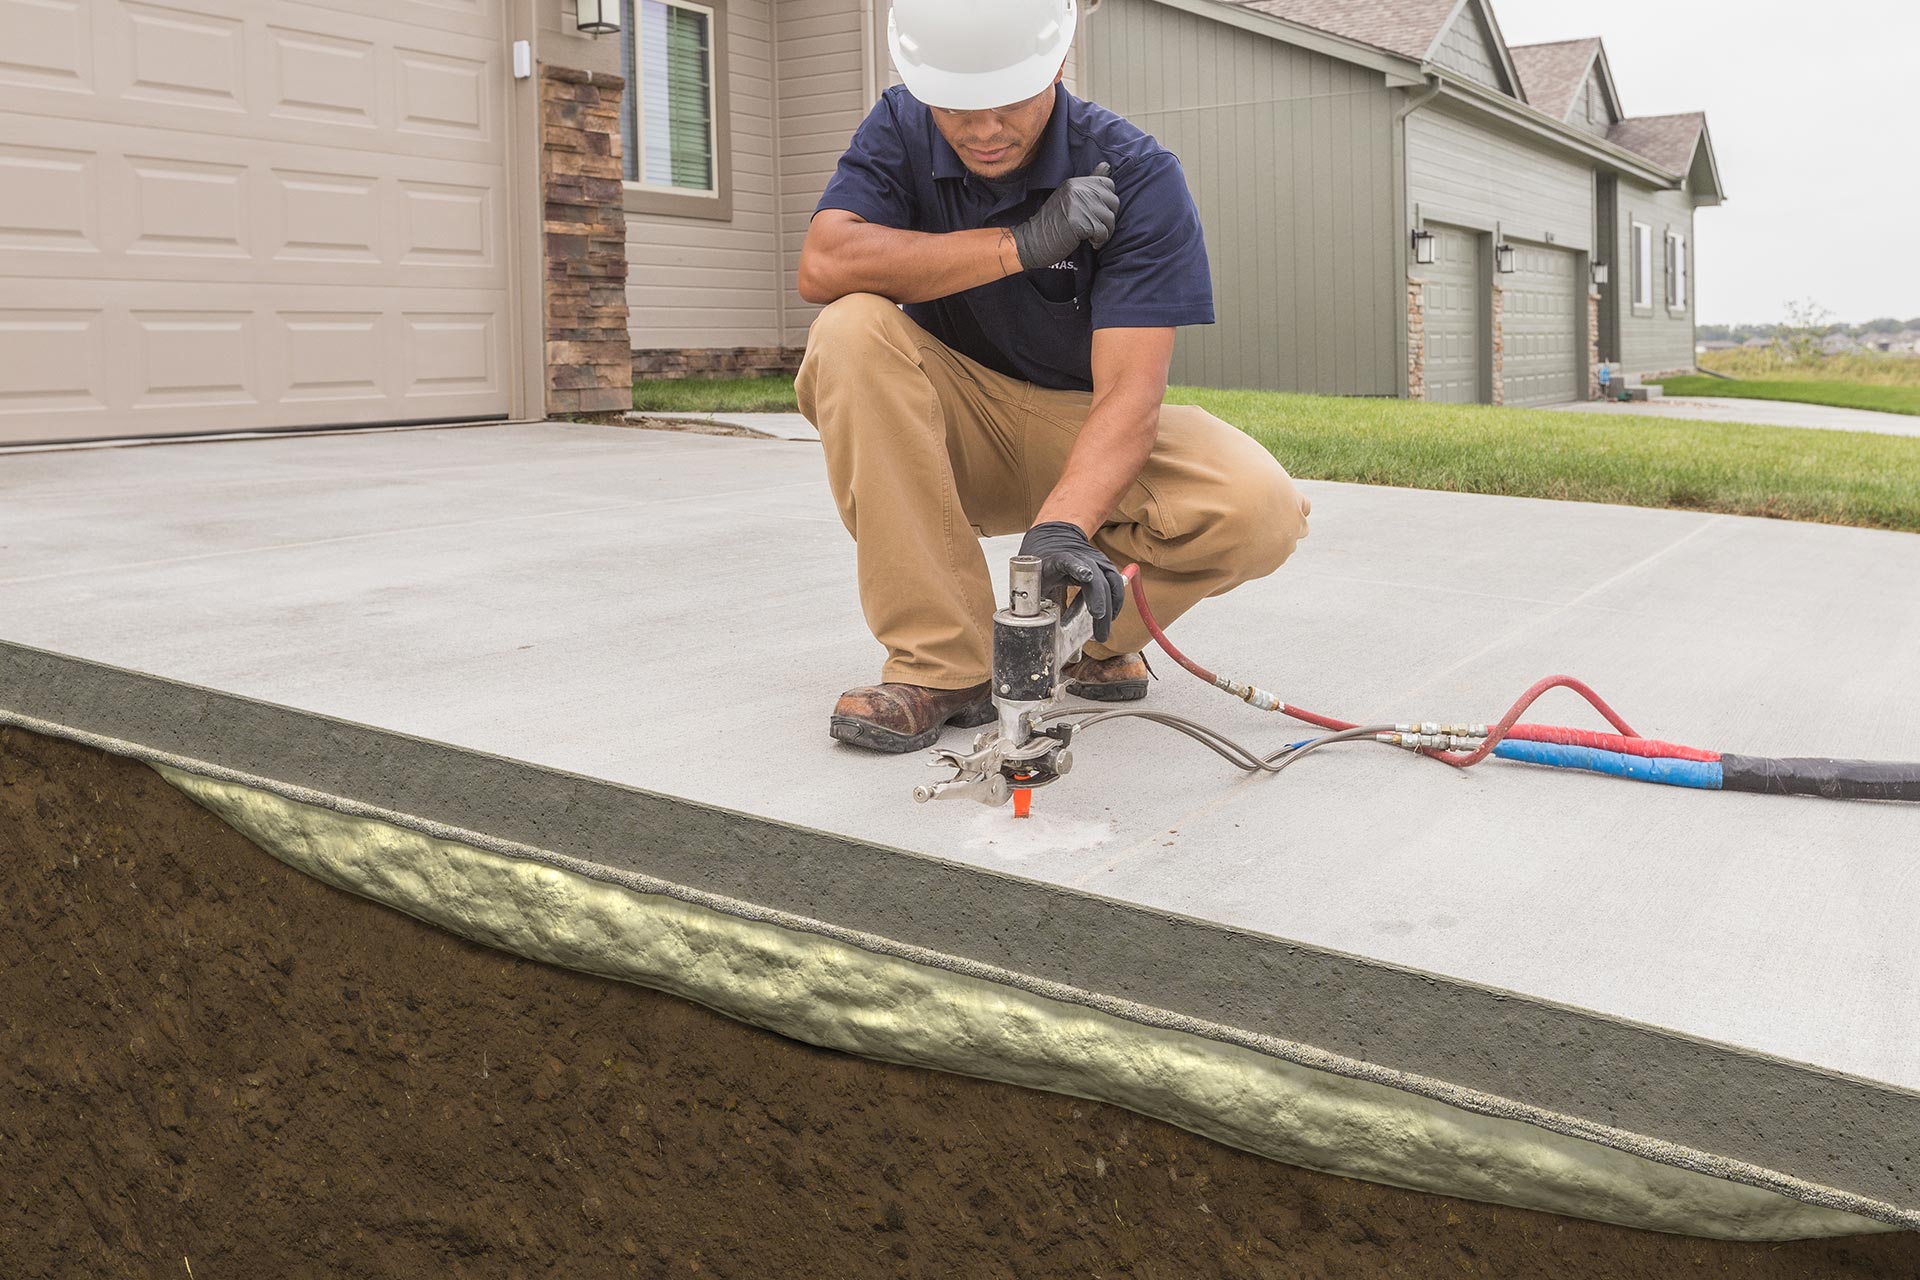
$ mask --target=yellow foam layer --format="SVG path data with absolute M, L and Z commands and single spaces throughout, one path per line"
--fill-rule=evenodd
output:
M 663 990 L 797 1040 L 891 1062 L 932 1068 L 1112 1103 L 1281 1162 L 1392 1185 L 1670 1232 L 1747 1241 L 1885 1232 L 1889 1225 L 1512 1120 L 1483 1115 L 1370 1080 L 1353 1079 L 1182 1031 L 1148 1026 L 1075 1004 L 813 934 L 598 880 L 554 865 L 506 855 L 155 764 L 171 783 L 284 862 L 334 886 L 386 904 L 475 941 L 537 960 Z

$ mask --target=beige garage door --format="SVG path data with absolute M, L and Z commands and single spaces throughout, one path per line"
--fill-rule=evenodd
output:
M 0 443 L 234 429 L 505 416 L 509 401 L 505 60 L 501 0 L 0 0 Z

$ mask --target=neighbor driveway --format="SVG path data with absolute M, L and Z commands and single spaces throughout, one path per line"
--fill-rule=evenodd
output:
M 1731 422 L 1911 436 L 1920 436 L 1920 416 L 1914 416 L 1800 403 L 1727 397 L 1672 397 L 1652 402 L 1579 402 L 1547 406 L 1549 410 L 1624 416 L 1648 416 L 1714 422 Z

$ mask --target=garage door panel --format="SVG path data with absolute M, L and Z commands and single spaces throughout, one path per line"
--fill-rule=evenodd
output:
M 27 304 L 0 310 L 0 340 L 11 357 L 0 364 L 0 421 L 8 438 L 35 439 L 99 432 L 58 429 L 33 437 L 6 416 L 124 415 L 137 430 L 171 430 L 158 421 L 172 411 L 243 407 L 253 416 L 250 422 L 225 414 L 216 420 L 229 425 L 264 425 L 267 411 L 281 405 L 325 407 L 314 422 L 389 421 L 395 404 L 406 403 L 411 417 L 487 415 L 505 391 L 510 366 L 506 323 L 486 291 L 390 290 L 373 307 L 365 290 L 348 287 L 303 289 L 294 303 L 273 286 L 227 285 L 197 289 L 192 307 L 176 306 L 182 294 L 166 282 L 84 282 L 20 281 L 8 294 Z
M 402 23 L 336 14 L 286 0 L 259 6 L 239 31 L 239 43 L 207 51 L 208 66 L 193 51 L 213 37 L 160 39 L 143 32 L 175 29 L 136 20 L 123 10 L 124 3 L 101 6 L 96 24 L 100 46 L 70 60 L 58 51 L 11 50 L 0 25 L 0 112 L 176 131 L 326 147 L 367 148 L 429 160 L 445 158 L 497 163 L 504 130 L 506 69 L 498 38 L 421 31 Z M 0 0 L 0 24 L 9 10 L 29 0 Z M 181 13 L 182 22 L 213 22 L 213 17 Z M 15 59 L 54 57 L 46 66 Z M 362 135 L 342 137 L 342 127 Z M 78 71 L 57 64 L 79 62 Z
M 194 109 L 244 114 L 247 109 L 246 29 L 239 17 L 121 0 L 99 8 L 97 21 L 123 24 L 126 87 L 120 95 L 124 100 L 178 105 Z
M 0 0 L 0 284 L 6 291 L 0 326 L 9 357 L 0 379 L 0 442 L 194 430 L 505 415 L 510 402 L 506 177 L 506 77 L 498 1 L 367 5 L 276 0 L 127 0 L 78 7 L 63 0 Z
M 0 415 L 100 414 L 108 408 L 106 338 L 109 318 L 102 307 L 60 305 L 61 299 L 49 297 L 44 306 L 31 305 L 34 299 L 16 298 L 25 305 L 0 309 L 0 349 L 8 354 L 0 362 Z
M 0 0 L 0 85 L 14 85 L 69 94 L 92 93 L 93 66 L 88 13 L 79 0 Z
M 487 35 L 499 30 L 503 22 L 501 0 L 303 0 L 302 9 L 331 12 L 358 18 L 377 18 L 436 31 L 456 30 Z
M 59 146 L 26 146 L 10 140 L 29 130 L 18 121 L 0 120 L 0 220 L 0 256 L 0 275 L 235 281 L 476 288 L 500 283 L 504 269 L 504 194 L 497 165 L 397 159 L 337 148 L 291 148 L 264 142 L 57 120 L 32 122 L 31 133 Z

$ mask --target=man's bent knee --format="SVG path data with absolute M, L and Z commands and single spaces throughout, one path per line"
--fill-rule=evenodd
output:
M 1308 535 L 1309 500 L 1300 493 L 1283 467 L 1269 457 L 1266 463 L 1244 473 L 1228 508 L 1233 513 L 1226 522 L 1227 528 L 1216 531 L 1234 549 L 1242 582 L 1254 580 L 1275 572 L 1290 558 L 1300 541 Z
M 809 334 L 807 358 L 811 359 L 821 353 L 837 353 L 882 341 L 907 319 L 898 306 L 882 296 L 870 293 L 852 293 L 844 296 L 823 308 L 813 322 Z

